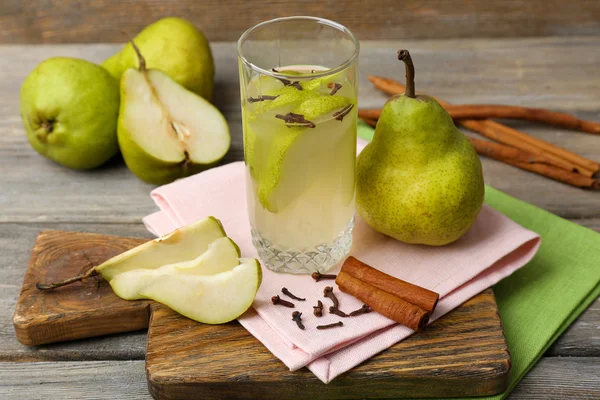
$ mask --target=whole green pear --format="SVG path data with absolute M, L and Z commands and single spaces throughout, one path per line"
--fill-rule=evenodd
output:
M 119 106 L 119 84 L 103 67 L 80 59 L 58 57 L 49 59 L 39 64 L 22 83 L 20 94 L 20 114 L 30 143 L 38 153 L 66 167 L 77 169 L 89 169 L 99 166 L 116 154 L 119 150 L 116 131 Z
M 395 96 L 389 99 L 382 110 L 373 139 L 360 154 L 357 161 L 356 207 L 359 214 L 373 229 L 407 243 L 441 246 L 455 241 L 467 232 L 479 214 L 484 198 L 484 185 L 480 160 L 470 142 L 455 126 L 452 119 L 439 103 L 431 97 L 420 95 L 415 97 L 414 86 L 414 70 L 408 51 L 401 50 L 398 58 L 405 61 L 407 69 L 407 88 L 405 94 Z
M 210 101 L 212 97 L 215 71 L 214 63 L 211 50 L 208 42 L 201 32 L 190 22 L 184 19 L 175 17 L 167 17 L 159 20 L 144 28 L 134 39 L 136 44 L 144 56 L 147 68 L 160 70 L 189 90 L 196 93 Z M 115 78 L 120 79 L 126 70 L 130 68 L 139 68 L 138 58 L 135 51 L 129 41 L 123 49 L 106 60 L 102 64 Z

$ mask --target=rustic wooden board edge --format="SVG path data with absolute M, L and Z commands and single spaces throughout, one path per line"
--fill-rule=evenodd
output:
M 387 365 L 397 355 L 411 356 L 411 351 L 419 352 L 418 341 L 425 335 L 432 335 L 432 341 L 439 341 L 438 332 L 446 327 L 451 314 L 465 312 L 458 308 L 434 323 L 427 330 L 385 350 L 338 377 L 328 384 L 324 384 L 306 368 L 291 373 L 284 364 L 269 353 L 267 372 L 259 378 L 250 370 L 247 376 L 237 375 L 218 380 L 197 370 L 195 377 L 186 376 L 180 371 L 193 367 L 184 360 L 166 360 L 165 352 L 160 347 L 165 343 L 155 344 L 154 332 L 169 324 L 183 339 L 189 333 L 184 329 L 176 329 L 172 321 L 168 324 L 163 323 L 173 318 L 173 311 L 153 305 L 149 332 L 145 367 L 149 391 L 155 399 L 186 399 L 193 395 L 208 399 L 231 398 L 251 399 L 258 395 L 256 387 L 260 386 L 260 396 L 264 399 L 294 398 L 298 400 L 328 398 L 392 398 L 420 397 L 414 393 L 420 393 L 422 397 L 458 397 L 492 395 L 503 392 L 508 387 L 511 365 L 509 348 L 503 333 L 501 321 L 497 308 L 491 320 L 486 321 L 487 335 L 494 327 L 500 330 L 500 335 L 495 337 L 496 343 L 490 359 L 473 363 L 472 375 L 468 377 L 461 375 L 460 367 L 449 362 L 448 366 L 436 373 L 433 369 L 426 379 L 419 377 L 417 372 L 401 366 L 396 370 L 382 372 L 381 367 Z M 491 287 L 464 303 L 461 307 L 496 306 L 494 293 Z M 245 340 L 248 347 L 263 346 L 258 340 L 244 330 L 237 333 L 235 340 Z M 236 395 L 231 392 L 231 383 L 235 383 Z M 228 325 L 223 328 L 232 331 L 236 328 Z M 215 335 L 212 340 L 217 341 L 223 339 Z M 453 324 L 460 324 L 459 317 Z M 214 363 L 222 364 L 222 359 Z M 202 357 L 202 353 L 195 356 Z
M 46 249 L 44 246 L 47 240 L 52 240 L 58 236 L 64 236 L 65 240 L 78 236 L 87 238 L 91 241 L 98 238 L 119 238 L 125 245 L 117 251 L 122 251 L 134 245 L 140 244 L 148 240 L 139 238 L 110 236 L 91 233 L 73 232 L 58 230 L 43 230 L 36 237 L 13 317 L 13 326 L 17 340 L 21 343 L 28 346 L 35 346 L 138 330 L 147 328 L 149 319 L 149 301 L 128 302 L 115 298 L 110 308 L 96 309 L 91 316 L 83 310 L 52 310 L 52 306 L 44 307 L 45 314 L 41 315 L 32 310 L 31 304 L 44 300 L 45 293 L 36 291 L 35 284 L 40 278 L 40 269 L 44 268 L 38 264 L 44 264 L 43 256 Z M 89 282 L 72 284 L 79 285 L 83 288 L 98 285 L 98 289 L 106 293 L 112 291 L 106 281 Z M 74 270 L 72 265 L 66 265 L 62 278 L 75 275 L 78 271 Z M 120 319 L 119 324 L 104 323 L 118 315 Z M 66 290 L 72 290 L 72 288 L 60 288 L 55 291 Z M 35 300 L 31 301 L 32 296 Z M 90 326 L 94 327 L 93 331 Z

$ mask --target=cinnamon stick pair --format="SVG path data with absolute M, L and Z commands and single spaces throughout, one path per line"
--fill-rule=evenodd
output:
M 357 298 L 379 313 L 414 330 L 421 330 L 426 326 L 439 298 L 438 294 L 429 290 L 393 277 L 371 267 L 351 256 L 344 263 L 341 270 L 336 279 L 336 283 L 341 291 L 349 294 Z

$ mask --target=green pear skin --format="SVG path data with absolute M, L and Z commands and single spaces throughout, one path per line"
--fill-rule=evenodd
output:
M 210 101 L 212 97 L 214 81 L 215 68 L 211 50 L 208 42 L 201 32 L 190 22 L 184 19 L 175 17 L 167 17 L 159 20 L 143 29 L 134 39 L 145 59 L 147 68 L 161 70 L 184 87 Z M 139 63 L 136 53 L 131 44 L 127 43 L 123 49 L 103 62 L 102 66 L 108 70 L 115 78 L 119 79 L 128 68 L 139 68 Z
M 427 96 L 419 95 L 416 99 L 402 95 L 393 97 L 384 105 L 373 139 L 360 154 L 357 161 L 357 178 L 356 205 L 359 215 L 374 229 L 403 242 L 439 246 L 454 242 L 467 232 L 479 214 L 484 198 L 484 186 L 481 163 L 471 143 L 455 126 L 450 116 L 437 101 Z
M 119 150 L 116 130 L 119 107 L 119 83 L 103 68 L 86 60 L 58 57 L 49 59 L 39 64 L 22 83 L 20 94 L 20 113 L 30 143 L 37 152 L 61 165 L 76 169 L 88 169 L 100 166 L 116 154 Z

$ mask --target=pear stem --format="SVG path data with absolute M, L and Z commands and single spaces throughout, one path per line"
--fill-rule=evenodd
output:
M 134 42 L 133 38 L 131 41 L 131 43 L 137 55 L 139 63 L 139 70 L 142 72 L 146 72 L 147 69 L 146 66 L 145 60 L 141 53 L 139 49 Z
M 95 267 L 92 267 L 84 273 L 64 280 L 50 283 L 48 284 L 36 283 L 36 288 L 41 291 L 54 289 L 60 287 L 68 285 L 75 282 L 82 281 L 92 276 L 96 273 Z
M 405 96 L 412 98 L 416 98 L 415 85 L 415 80 L 414 82 L 415 75 L 415 71 L 414 67 L 409 51 L 403 49 L 398 51 L 398 60 L 405 62 L 406 76 L 406 85 Z

